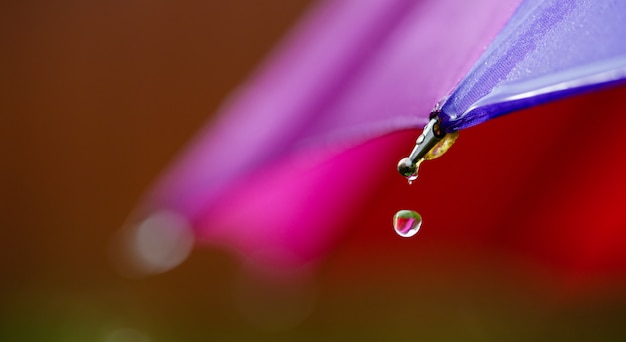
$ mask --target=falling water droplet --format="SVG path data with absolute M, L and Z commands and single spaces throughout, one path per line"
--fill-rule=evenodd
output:
M 422 218 L 420 214 L 414 211 L 410 210 L 400 210 L 394 215 L 393 222 L 394 229 L 399 236 L 404 237 L 411 237 L 415 235 L 419 230 L 421 226 L 422 222 Z

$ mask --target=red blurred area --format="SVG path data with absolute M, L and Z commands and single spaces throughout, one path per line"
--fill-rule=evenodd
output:
M 353 224 L 354 230 L 338 250 L 332 269 L 367 269 L 371 263 L 384 263 L 410 273 L 415 264 L 432 263 L 432 267 L 449 267 L 454 264 L 470 268 L 476 265 L 493 262 L 510 272 L 526 276 L 525 281 L 553 294 L 580 295 L 606 294 L 607 287 L 618 293 L 623 292 L 626 284 L 626 144 L 621 131 L 626 123 L 626 104 L 621 100 L 626 93 L 626 88 L 621 87 L 565 100 L 512 114 L 463 131 L 455 146 L 441 159 L 425 162 L 421 167 L 419 179 L 411 186 L 391 168 L 379 182 L 378 191 Z M 415 209 L 423 215 L 424 223 L 418 235 L 409 240 L 396 237 L 391 227 L 391 218 L 398 209 Z M 418 131 L 394 134 L 380 139 L 397 140 L 398 149 L 390 152 L 387 160 L 379 161 L 391 165 L 406 153 L 401 147 L 409 148 Z M 337 270 L 339 278 L 345 272 Z

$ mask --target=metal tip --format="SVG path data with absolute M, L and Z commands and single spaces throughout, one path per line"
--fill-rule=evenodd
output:
M 455 142 L 458 138 L 459 132 L 455 130 L 446 134 L 440 125 L 439 118 L 440 112 L 435 109 L 430 116 L 430 120 L 425 126 L 422 132 L 417 139 L 414 148 L 409 156 L 400 160 L 397 167 L 399 173 L 403 176 L 408 178 L 409 183 L 417 178 L 417 171 L 421 163 L 425 160 L 430 160 L 438 158 L 445 154 Z
M 411 153 L 408 158 L 415 163 L 419 160 L 423 158 L 444 136 L 441 132 L 438 125 L 438 118 L 435 117 L 431 119 L 424 129 L 421 135 L 417 138 L 415 147 Z
M 404 158 L 399 161 L 399 162 L 397 166 L 397 169 L 399 173 L 405 177 L 409 177 L 417 172 L 417 165 L 409 158 Z

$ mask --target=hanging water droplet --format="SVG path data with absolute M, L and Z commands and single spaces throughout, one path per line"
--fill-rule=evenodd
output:
M 412 167 L 414 168 L 412 173 L 410 175 L 406 176 L 408 181 L 408 184 L 411 185 L 413 181 L 414 181 L 418 178 L 418 174 L 419 168 L 424 159 L 423 158 L 419 160 L 418 160 L 416 164 Z
M 394 229 L 399 236 L 404 237 L 411 237 L 415 235 L 419 230 L 421 226 L 422 222 L 422 218 L 420 214 L 414 211 L 410 210 L 400 210 L 394 215 L 393 222 Z

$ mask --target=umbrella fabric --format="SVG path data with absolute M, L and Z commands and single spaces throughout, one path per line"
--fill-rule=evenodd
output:
M 441 117 L 443 128 L 448 131 L 460 130 L 480 123 L 503 114 L 548 101 L 609 85 L 620 83 L 626 79 L 626 7 L 625 1 L 555 0 L 544 1 L 534 0 L 525 0 L 487 50 L 443 105 Z
M 157 185 L 140 211 L 141 217 L 163 210 L 173 211 L 189 219 L 203 240 L 228 246 L 263 264 L 303 264 L 315 259 L 340 235 L 348 219 L 358 213 L 363 204 L 371 199 L 373 186 L 382 171 L 394 167 L 395 162 L 384 162 L 397 147 L 398 140 L 374 140 L 360 147 L 349 148 L 392 131 L 423 126 L 433 105 L 450 91 L 470 68 L 505 23 L 518 4 L 517 0 L 483 0 L 465 4 L 452 0 L 384 0 L 378 1 L 338 0 L 324 2 L 311 13 L 248 84 L 223 109 L 218 120 L 206 128 Z

